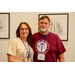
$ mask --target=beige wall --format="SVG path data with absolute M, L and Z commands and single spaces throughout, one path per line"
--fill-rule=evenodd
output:
M 24 21 L 28 22 L 31 28 L 32 28 L 32 32 L 34 33 L 38 31 L 38 14 L 46 14 L 44 13 L 49 14 L 51 14 L 51 12 L 10 12 L 10 39 L 0 39 L 0 62 L 7 62 L 7 55 L 6 55 L 9 42 L 10 42 L 10 40 L 16 37 L 15 33 L 18 26 L 20 22 Z M 67 41 L 63 41 L 63 43 L 67 51 L 66 50 L 65 57 L 65 61 L 68 62 L 75 62 L 75 45 L 74 47 L 75 43 L 75 33 L 74 35 L 75 30 L 74 27 L 75 29 L 75 12 L 69 12 L 69 30 L 68 34 L 69 32 L 68 38 L 69 36 L 69 40 Z M 60 13 L 59 11 L 58 13 Z

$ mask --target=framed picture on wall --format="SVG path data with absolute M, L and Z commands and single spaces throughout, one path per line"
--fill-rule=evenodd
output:
M 40 17 L 45 15 L 49 17 L 50 19 L 50 29 L 49 27 L 50 32 L 52 32 L 58 35 L 62 41 L 68 41 L 68 26 L 69 18 L 69 14 L 67 13 L 59 13 L 57 14 L 39 14 L 38 18 L 40 18 Z
M 9 39 L 10 37 L 10 13 L 0 13 L 0 39 Z

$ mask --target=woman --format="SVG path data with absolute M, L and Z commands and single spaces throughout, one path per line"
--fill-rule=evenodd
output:
M 33 60 L 33 55 L 34 53 L 32 47 L 32 41 L 33 37 L 32 39 L 32 34 L 30 26 L 25 22 L 21 22 L 19 26 L 16 31 L 16 36 L 18 37 L 12 40 L 11 41 L 9 45 L 7 54 L 8 56 L 8 61 L 11 62 L 32 62 Z

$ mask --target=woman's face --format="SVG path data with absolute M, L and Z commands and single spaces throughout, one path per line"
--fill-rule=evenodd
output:
M 29 31 L 28 27 L 24 24 L 21 24 L 20 29 L 20 37 L 23 38 L 27 38 L 28 34 L 29 36 Z

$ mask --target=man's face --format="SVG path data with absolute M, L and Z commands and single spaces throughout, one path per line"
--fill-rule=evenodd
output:
M 47 32 L 50 26 L 50 24 L 47 18 L 40 20 L 40 22 L 38 24 L 40 31 L 45 32 Z

